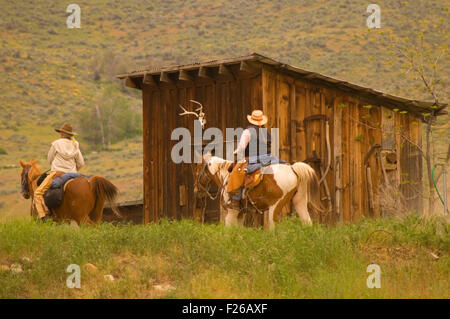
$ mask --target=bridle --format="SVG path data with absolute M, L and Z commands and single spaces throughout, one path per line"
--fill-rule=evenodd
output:
M 26 199 L 30 197 L 29 190 L 28 174 L 31 169 L 31 167 L 29 167 L 22 176 L 21 181 L 21 195 L 22 193 L 25 199 L 26 197 Z
M 209 185 L 210 185 L 212 180 L 211 179 L 206 173 L 205 175 L 205 170 L 208 163 L 205 162 L 202 167 L 200 172 L 197 177 L 197 184 L 200 189 L 212 200 L 218 199 L 217 198 L 221 192 L 221 191 L 223 187 L 222 185 L 218 190 L 216 194 L 211 194 Z M 205 187 L 201 182 L 202 177 L 206 177 L 208 180 L 208 181 Z
M 29 173 L 33 167 L 31 166 L 27 168 L 21 179 L 21 194 L 23 194 L 23 197 L 26 199 L 30 198 L 30 183 L 32 183 L 39 175 L 35 177 L 35 178 L 31 180 L 29 177 Z

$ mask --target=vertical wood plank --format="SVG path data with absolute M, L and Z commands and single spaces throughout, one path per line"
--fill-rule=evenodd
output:
M 294 81 L 291 82 L 290 95 L 290 114 L 289 118 L 290 128 L 290 145 L 291 155 L 290 155 L 292 163 L 297 161 L 297 146 L 296 133 L 297 127 L 296 122 L 297 124 L 296 116 L 297 112 L 296 97 L 296 86 Z
M 279 154 L 281 159 L 286 161 L 290 161 L 290 139 L 289 106 L 290 90 L 289 85 L 284 78 L 284 77 L 278 74 L 277 79 L 278 86 L 277 101 L 277 110 L 276 119 L 277 127 L 279 130 L 280 151 Z
M 374 198 L 373 217 L 381 217 L 381 208 L 380 204 L 379 191 L 382 181 L 383 175 L 382 177 L 381 166 L 377 155 L 380 150 L 379 148 L 369 159 L 369 163 L 371 175 L 372 185 L 372 189 L 374 193 Z M 370 111 L 370 118 L 369 125 L 376 128 L 381 128 L 381 106 L 374 106 Z M 382 133 L 380 129 L 369 129 L 369 135 L 370 147 L 376 144 L 381 145 L 382 143 Z
M 339 222 L 343 222 L 343 212 L 342 193 L 343 189 L 342 176 L 342 117 L 343 108 L 339 105 L 341 105 L 341 98 L 335 98 L 333 105 L 333 135 L 334 139 L 333 148 L 333 163 L 335 178 L 335 191 L 334 210 L 336 218 Z
M 295 118 L 296 124 L 296 154 L 297 160 L 303 161 L 307 158 L 306 154 L 306 150 L 305 129 L 303 123 L 305 117 L 306 99 L 306 92 L 304 84 L 302 81 L 296 81 L 295 83 L 296 87 L 295 92 L 296 90 L 296 114 Z
M 423 213 L 423 185 L 422 180 L 423 164 L 422 160 L 423 160 L 419 147 L 422 148 L 422 122 L 418 119 L 410 115 L 409 118 L 410 123 L 411 139 L 417 146 L 411 145 L 410 156 L 410 165 L 409 170 L 410 174 L 410 178 L 414 187 L 414 194 L 415 198 L 413 200 L 412 207 L 417 210 L 419 214 Z
M 381 136 L 382 144 L 382 150 L 396 151 L 397 157 L 397 169 L 393 170 L 386 170 L 387 181 L 388 185 L 395 189 L 398 187 L 399 165 L 399 157 L 398 150 L 396 149 L 399 142 L 397 138 L 396 129 L 396 125 L 395 112 L 382 106 L 381 113 L 381 126 L 383 131 Z M 386 212 L 382 207 L 381 210 L 381 214 L 384 216 Z M 383 182 L 381 183 L 385 184 L 384 175 L 382 178 Z
M 342 184 L 343 182 L 342 191 L 343 206 L 342 215 L 342 219 L 345 223 L 351 221 L 351 184 L 350 186 L 351 180 L 350 181 L 351 171 L 351 163 L 350 159 L 352 155 L 351 154 L 350 129 L 350 111 L 351 109 L 347 99 L 343 99 L 341 104 L 342 110 L 342 162 L 341 166 L 342 172 Z

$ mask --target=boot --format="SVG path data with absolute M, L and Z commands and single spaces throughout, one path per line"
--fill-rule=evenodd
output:
M 51 215 L 47 214 L 43 217 L 41 218 L 40 219 L 41 222 L 45 222 L 51 219 L 52 219 Z

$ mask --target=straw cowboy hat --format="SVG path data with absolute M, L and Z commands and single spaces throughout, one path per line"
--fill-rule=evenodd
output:
M 247 115 L 247 118 L 250 123 L 259 126 L 261 126 L 267 123 L 268 122 L 268 118 L 266 115 L 265 116 L 261 110 L 254 110 L 251 115 Z
M 57 129 L 56 127 L 55 130 L 56 132 L 61 133 L 72 136 L 77 135 L 77 133 L 73 132 L 72 129 L 72 125 L 68 123 L 66 123 L 62 125 L 61 128 Z

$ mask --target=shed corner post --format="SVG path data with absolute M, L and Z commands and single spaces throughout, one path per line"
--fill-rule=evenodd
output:
M 142 106 L 143 128 L 143 195 L 143 223 L 146 224 L 151 221 L 151 217 L 150 186 L 151 180 L 150 180 L 152 165 L 152 161 L 150 151 L 151 143 L 150 124 L 151 120 L 150 118 L 151 114 L 150 109 L 151 108 L 150 101 L 150 91 L 148 85 L 144 84 L 142 88 L 142 99 L 143 103 Z

